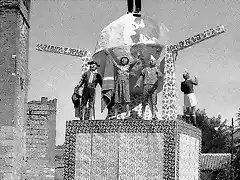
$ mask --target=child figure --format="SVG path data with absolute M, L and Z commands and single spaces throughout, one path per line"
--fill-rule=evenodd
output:
M 130 99 L 129 78 L 130 72 L 133 67 L 136 63 L 137 62 L 132 63 L 130 66 L 129 61 L 130 60 L 126 57 L 122 57 L 120 60 L 120 65 L 119 65 L 115 62 L 119 60 L 110 48 L 108 51 L 107 49 L 107 54 L 110 54 L 113 59 L 112 61 L 117 70 L 116 82 L 115 87 L 115 97 L 114 101 L 115 105 L 115 117 L 117 117 L 118 113 L 118 108 L 119 104 L 125 104 L 126 109 L 127 113 L 126 118 L 130 117 L 130 111 L 129 107 Z
M 148 101 L 152 115 L 152 119 L 156 119 L 157 117 L 156 118 L 157 106 L 156 108 L 157 102 L 157 97 L 156 84 L 158 83 L 158 79 L 163 77 L 163 75 L 160 70 L 160 69 L 156 67 L 156 62 L 155 58 L 151 55 L 151 59 L 149 64 L 150 66 L 143 69 L 140 75 L 140 77 L 136 83 L 135 87 L 140 87 L 141 82 L 143 81 L 143 88 L 142 107 L 142 118 L 146 117 L 145 116 L 145 111 L 147 103 Z
M 196 114 L 195 114 L 197 102 L 194 92 L 194 85 L 197 86 L 198 84 L 198 79 L 196 75 L 194 80 L 190 79 L 190 76 L 188 72 L 185 72 L 183 75 L 184 80 L 185 81 L 181 82 L 181 90 L 184 94 L 184 107 L 186 108 L 186 112 L 184 114 L 185 117 L 187 122 L 190 123 L 190 122 L 193 123 L 194 126 L 196 126 Z

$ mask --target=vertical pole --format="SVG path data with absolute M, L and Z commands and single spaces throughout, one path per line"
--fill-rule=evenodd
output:
M 232 117 L 232 121 L 231 136 L 231 179 L 234 180 L 234 176 L 233 165 L 233 156 L 234 150 L 233 152 L 234 148 L 234 141 L 233 137 L 234 131 L 234 121 Z

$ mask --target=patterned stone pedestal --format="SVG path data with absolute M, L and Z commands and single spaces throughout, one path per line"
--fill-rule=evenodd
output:
M 64 179 L 69 180 L 76 180 L 87 179 L 91 180 L 104 179 L 108 180 L 121 179 L 143 179 L 186 180 L 199 180 L 199 161 L 201 138 L 201 131 L 192 126 L 180 121 L 156 121 L 136 120 L 132 119 L 130 120 L 124 120 L 104 121 L 100 120 L 90 121 L 80 121 L 78 120 L 68 121 L 66 127 L 65 151 L 64 158 Z

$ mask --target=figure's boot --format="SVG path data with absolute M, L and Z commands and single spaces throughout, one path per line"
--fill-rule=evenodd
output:
M 191 123 L 190 119 L 190 115 L 186 114 L 185 118 L 186 122 L 186 123 L 190 124 Z
M 152 115 L 152 120 L 157 120 L 157 117 L 155 112 L 153 112 Z
M 191 116 L 191 122 L 196 128 L 196 115 L 194 114 L 192 115 Z
M 93 108 L 90 108 L 89 115 L 89 120 L 92 120 L 93 114 Z
M 142 105 L 142 119 L 146 118 L 145 117 L 145 113 L 146 105 Z
M 127 115 L 126 113 L 126 118 L 130 118 L 130 111 L 129 104 L 126 104 L 126 111 Z
M 181 116 L 184 122 L 185 120 L 186 122 L 186 114 L 184 112 L 182 116 Z
M 118 106 L 119 105 L 115 104 L 114 113 L 115 111 L 113 119 L 117 119 L 118 111 Z
M 156 120 L 157 119 L 156 114 L 155 106 L 154 105 L 150 105 L 150 110 L 152 114 L 152 120 Z
M 76 107 L 74 107 L 75 113 L 74 118 L 75 120 L 78 116 L 78 108 Z
M 75 108 L 75 119 L 78 119 L 79 121 L 80 117 L 80 106 L 76 107 Z
M 86 108 L 84 106 L 82 109 L 82 120 L 85 120 L 85 114 Z

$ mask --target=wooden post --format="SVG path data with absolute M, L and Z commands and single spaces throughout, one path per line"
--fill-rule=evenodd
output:
M 233 160 L 234 146 L 234 140 L 233 136 L 234 132 L 234 121 L 232 117 L 231 135 L 231 179 L 234 180 L 234 175 L 233 164 Z

